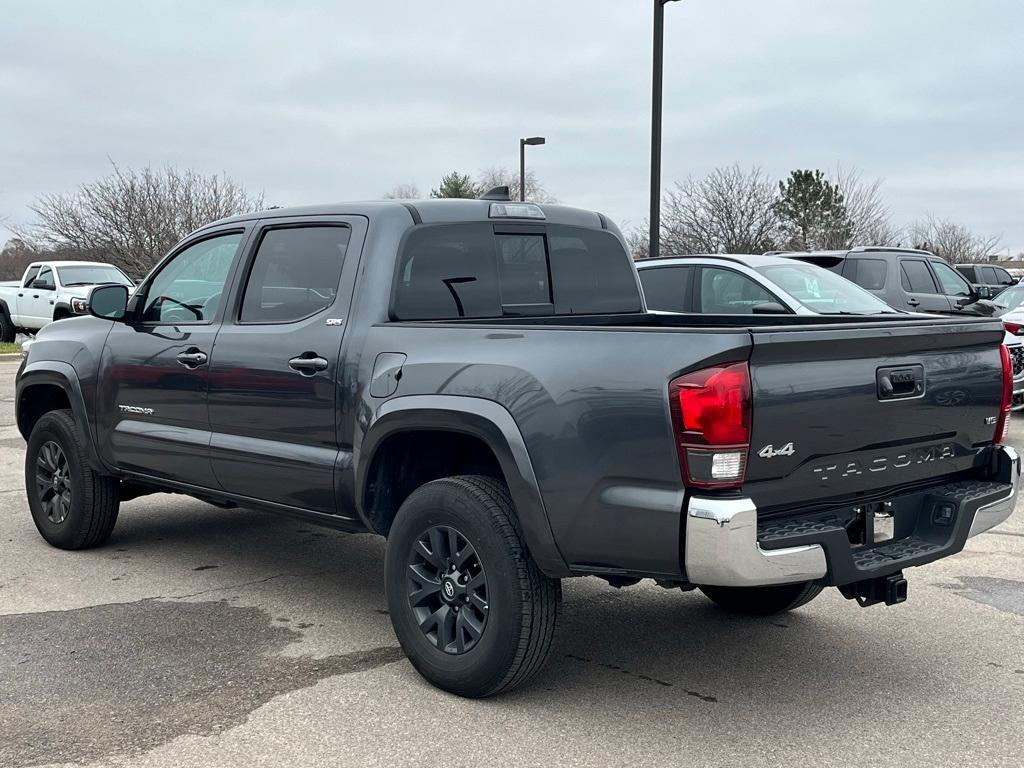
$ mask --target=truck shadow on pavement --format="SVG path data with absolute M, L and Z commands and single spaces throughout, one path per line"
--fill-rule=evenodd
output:
M 248 510 L 229 511 L 157 497 L 128 504 L 109 545 L 86 553 L 64 553 L 41 546 L 37 558 L 59 560 L 62 568 L 89 567 L 111 582 L 89 599 L 93 586 L 82 580 L 74 587 L 92 607 L 0 616 L 0 669 L 14 670 L 0 678 L 0 764 L 15 766 L 142 753 L 183 734 L 213 735 L 238 724 L 272 698 L 334 676 L 376 670 L 404 658 L 384 616 L 382 541 L 377 537 L 347 535 Z M 616 590 L 595 579 L 567 580 L 559 634 L 550 664 L 528 688 L 485 703 L 465 702 L 466 708 L 557 706 L 567 712 L 586 709 L 595 699 L 617 697 L 660 717 L 674 711 L 684 724 L 705 709 L 742 703 L 772 705 L 774 718 L 785 719 L 859 697 L 875 706 L 899 702 L 902 706 L 934 691 L 926 681 L 935 674 L 935 658 L 944 656 L 943 638 L 935 637 L 932 648 L 901 651 L 898 627 L 861 621 L 855 608 L 838 613 L 825 597 L 785 617 L 753 620 L 723 614 L 698 594 L 645 586 Z M 295 655 L 308 631 L 326 638 L 343 631 L 351 642 L 325 655 Z M 429 688 L 404 661 L 389 672 L 425 697 L 448 696 Z M 817 690 L 812 706 L 805 695 L 809 685 Z

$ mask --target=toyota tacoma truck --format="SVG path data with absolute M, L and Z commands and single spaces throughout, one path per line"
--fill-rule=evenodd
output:
M 21 280 L 0 283 L 0 342 L 13 342 L 18 332 L 34 333 L 50 322 L 86 313 L 86 300 L 92 287 L 101 284 L 116 284 L 132 286 L 131 280 L 117 267 L 106 263 L 71 261 L 32 262 L 26 269 Z
M 564 577 L 594 575 L 620 588 L 648 578 L 667 588 L 700 591 L 725 610 L 758 616 L 793 609 L 831 585 L 862 605 L 899 603 L 907 597 L 906 570 L 961 551 L 967 540 L 1008 518 L 1018 495 L 1020 461 L 1005 439 L 1010 409 L 1010 368 L 999 320 L 901 315 L 661 315 L 648 312 L 620 231 L 600 213 L 561 206 L 510 202 L 499 191 L 479 200 L 389 201 L 274 210 L 218 221 L 188 236 L 132 291 L 118 284 L 92 289 L 88 316 L 54 324 L 41 331 L 18 372 L 16 421 L 27 442 L 25 477 L 31 515 L 44 540 L 66 550 L 97 546 L 111 535 L 121 502 L 151 492 L 180 492 L 219 506 L 268 510 L 343 530 L 387 536 L 384 590 L 396 636 L 413 666 L 434 685 L 463 696 L 484 697 L 511 689 L 534 676 L 551 650 Z

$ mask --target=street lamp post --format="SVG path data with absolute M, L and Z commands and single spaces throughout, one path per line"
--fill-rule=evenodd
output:
M 539 137 L 520 138 L 520 201 L 525 201 L 526 174 L 525 173 L 525 145 L 542 145 L 546 143 L 546 138 L 537 136 Z
M 661 156 L 663 47 L 664 27 L 664 5 L 675 0 L 654 0 L 653 54 L 651 150 L 649 237 L 649 258 L 658 258 L 660 248 Z

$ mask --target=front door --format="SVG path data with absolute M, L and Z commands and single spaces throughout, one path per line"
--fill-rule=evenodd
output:
M 56 278 L 51 267 L 45 266 L 39 272 L 37 276 L 26 288 L 19 292 L 19 310 L 24 306 L 25 325 L 29 328 L 34 329 L 42 328 L 52 320 L 55 305 L 56 285 Z
M 210 449 L 213 470 L 224 491 L 295 508 L 337 514 L 334 479 L 336 467 L 347 459 L 339 449 L 336 426 L 339 397 L 336 384 L 341 371 L 340 351 L 365 224 L 359 216 L 325 220 L 321 216 L 314 222 L 301 219 L 263 221 L 252 239 L 245 269 L 240 271 L 238 297 L 225 320 L 212 353 L 209 402 L 212 437 Z
M 98 436 L 103 457 L 121 469 L 203 487 L 217 488 L 210 465 L 208 447 L 210 435 L 207 402 L 209 360 L 219 326 L 223 293 L 246 231 L 240 228 L 205 236 L 184 246 L 159 269 L 135 295 L 130 322 L 114 323 L 106 342 L 98 395 L 99 413 Z
M 949 314 L 954 311 L 953 305 L 947 297 L 940 292 L 926 261 L 918 258 L 900 258 L 900 274 L 905 304 L 902 308 L 912 312 L 940 313 Z

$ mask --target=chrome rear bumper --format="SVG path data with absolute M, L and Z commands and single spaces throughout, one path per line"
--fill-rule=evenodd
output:
M 828 576 L 829 570 L 824 547 L 810 542 L 799 546 L 765 549 L 759 544 L 757 508 L 749 498 L 727 499 L 692 497 L 687 508 L 684 557 L 684 569 L 692 584 L 745 587 L 761 586 L 817 580 Z M 961 514 L 970 515 L 969 530 L 951 539 L 946 554 L 950 554 L 962 548 L 965 538 L 977 535 L 1006 520 L 1014 510 L 1020 487 L 1021 459 L 1013 448 L 1005 446 L 996 449 L 994 482 L 1008 486 L 1004 496 L 995 500 L 988 498 L 976 508 L 966 500 Z M 934 559 L 935 551 L 929 556 Z

